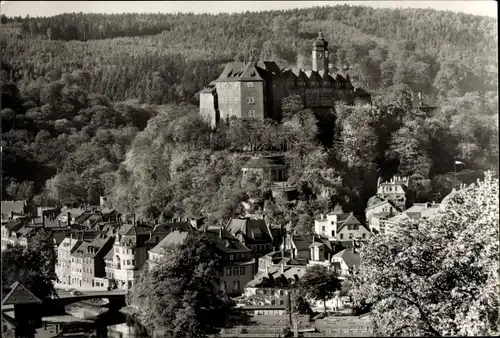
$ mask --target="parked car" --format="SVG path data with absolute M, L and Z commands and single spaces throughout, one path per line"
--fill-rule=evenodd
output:
M 76 290 L 75 290 L 70 293 L 73 295 L 82 295 L 82 293 L 80 291 Z

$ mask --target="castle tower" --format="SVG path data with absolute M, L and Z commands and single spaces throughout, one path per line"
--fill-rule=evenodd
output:
M 312 71 L 323 71 L 328 73 L 328 65 L 329 61 L 328 48 L 328 43 L 324 40 L 323 33 L 320 31 L 316 40 L 313 45 L 312 56 Z

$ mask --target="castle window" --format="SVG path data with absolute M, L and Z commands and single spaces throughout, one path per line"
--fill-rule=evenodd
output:
M 255 102 L 255 98 L 253 97 L 247 97 L 247 103 L 250 104 L 254 104 Z
M 252 82 L 247 82 L 247 88 L 254 88 L 254 83 Z
M 248 110 L 247 114 L 248 112 L 248 117 L 255 117 L 255 110 Z

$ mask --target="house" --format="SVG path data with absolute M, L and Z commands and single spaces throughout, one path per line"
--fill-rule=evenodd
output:
M 289 250 L 284 250 L 274 251 L 263 256 L 259 258 L 258 268 L 258 272 L 263 272 L 270 267 L 279 266 L 283 264 L 287 266 L 290 265 L 305 265 L 304 261 L 300 262 L 292 258 L 292 250 L 288 249 Z
M 163 238 L 157 245 L 148 252 L 148 268 L 152 268 L 163 261 L 169 253 L 168 250 L 170 245 L 178 245 L 183 243 L 186 239 L 189 234 L 189 230 L 180 229 L 176 229 Z
M 252 250 L 253 254 L 253 258 L 257 259 L 267 253 L 271 252 L 273 249 L 273 238 L 270 230 L 265 220 L 263 219 L 239 218 L 233 218 L 227 223 L 226 229 L 246 247 Z
M 71 255 L 81 243 L 76 236 L 74 238 L 73 236 L 67 237 L 65 236 L 62 242 L 58 245 L 57 250 L 57 262 L 55 270 L 59 283 L 69 285 L 71 285 L 71 275 L 72 271 L 71 260 Z
M 105 263 L 107 267 L 107 275 L 112 275 L 117 284 L 117 288 L 130 289 L 135 285 L 139 279 L 142 273 L 142 268 L 148 257 L 148 250 L 152 248 L 153 244 L 145 243 L 151 238 L 151 228 L 143 226 L 136 226 L 132 224 L 124 224 L 116 231 L 113 249 L 113 255 L 111 260 L 109 260 L 109 254 L 106 258 Z
M 395 226 L 407 220 L 411 219 L 416 220 L 422 218 L 431 219 L 436 216 L 440 208 L 440 204 L 432 203 L 414 203 L 412 207 L 406 210 L 400 214 L 391 218 L 381 221 L 380 232 L 383 233 L 390 233 L 394 232 Z
M 71 286 L 73 287 L 84 288 L 107 287 L 107 281 L 102 280 L 105 275 L 105 265 L 104 258 L 108 252 L 112 249 L 115 238 L 112 236 L 105 234 L 100 234 L 91 241 L 79 241 L 79 243 L 70 255 L 71 259 Z
M 244 296 L 244 303 L 247 305 L 261 306 L 276 305 L 283 305 L 288 304 L 288 302 L 291 297 L 290 293 L 297 292 L 298 281 L 305 275 L 307 267 L 300 265 L 295 265 L 287 266 L 283 264 L 267 268 L 264 272 L 259 272 L 245 287 Z
M 288 233 L 285 237 L 280 249 L 285 251 L 290 250 L 292 259 L 296 260 L 302 264 L 307 263 L 311 259 L 310 250 L 310 246 L 314 240 L 319 240 L 321 239 L 317 236 L 305 234 L 292 234 Z
M 374 229 L 378 232 L 380 232 L 380 220 L 388 219 L 397 215 L 401 213 L 401 211 L 392 201 L 388 200 L 383 200 L 370 206 L 365 209 L 365 215 L 370 231 Z
M 230 296 L 238 296 L 242 293 L 243 288 L 253 277 L 255 273 L 255 260 L 252 251 L 244 245 L 229 232 L 221 226 L 204 227 L 200 230 L 205 232 L 209 238 L 213 239 L 216 243 L 217 250 L 222 257 L 222 266 L 218 272 L 218 276 L 221 290 L 225 291 Z M 149 253 L 149 265 L 153 267 L 164 260 L 168 254 L 168 247 L 183 243 L 192 231 L 183 231 L 176 230 L 168 235 L 154 248 Z
M 358 239 L 367 239 L 370 235 L 370 231 L 351 213 L 333 212 L 325 216 L 326 215 L 321 214 L 319 219 L 315 219 L 314 229 L 316 234 L 331 241 L 337 240 Z
M 81 224 L 78 222 L 82 220 L 84 221 L 87 214 L 90 218 L 90 212 L 84 209 L 80 208 L 73 208 L 63 207 L 60 212 L 60 213 L 57 217 L 57 221 L 61 224 L 62 224 L 66 226 L 70 226 L 74 224 Z
M 19 244 L 23 245 L 23 242 L 27 247 L 27 241 L 20 241 L 21 238 L 25 231 L 20 231 L 25 227 L 25 223 L 19 219 L 15 219 L 1 225 L 1 251 L 5 250 L 9 244 L 12 245 Z
M 150 237 L 146 243 L 151 244 L 152 246 L 156 245 L 162 241 L 166 236 L 175 231 L 188 232 L 194 230 L 194 229 L 190 222 L 170 221 L 172 222 L 168 222 L 160 224 L 156 224 L 150 231 Z
M 359 267 L 360 263 L 360 254 L 352 250 L 345 249 L 337 253 L 332 256 L 330 261 L 332 265 L 336 271 L 339 275 L 341 279 L 344 279 L 351 274 L 354 268 Z
M 252 176 L 256 177 L 260 180 L 271 182 L 283 182 L 287 180 L 287 168 L 284 156 L 253 156 L 247 160 L 247 161 L 242 167 L 243 181 L 245 181 Z
M 380 177 L 377 184 L 377 191 L 376 196 L 384 200 L 390 200 L 397 207 L 401 210 L 405 210 L 409 202 L 408 199 L 408 191 L 410 187 L 410 177 L 403 177 L 395 176 L 387 182 L 381 182 Z
M 28 216 L 28 206 L 27 201 L 23 200 L 21 201 L 1 201 L 1 221 L 2 223 L 17 219 L 21 217 Z

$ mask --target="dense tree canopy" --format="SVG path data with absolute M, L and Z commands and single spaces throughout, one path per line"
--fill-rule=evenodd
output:
M 219 325 L 224 324 L 225 312 L 229 305 L 229 299 L 220 292 L 217 272 L 221 263 L 221 258 L 217 253 L 216 244 L 203 233 L 191 233 L 184 243 L 165 248 L 167 253 L 166 261 L 155 267 L 141 278 L 131 294 L 131 304 L 139 309 L 141 322 L 151 330 L 162 330 L 167 337 L 203 337 Z
M 374 236 L 361 251 L 361 264 L 352 293 L 358 306 L 363 302 L 373 304 L 373 314 L 377 332 L 382 335 L 393 336 L 498 335 L 498 287 L 499 283 L 498 266 L 499 207 L 498 192 L 498 180 L 489 173 L 483 181 L 453 194 L 435 218 L 404 222 L 396 227 L 394 234 Z
M 326 312 L 326 301 L 332 298 L 336 292 L 341 290 L 341 282 L 334 270 L 330 269 L 322 265 L 312 265 L 306 270 L 306 274 L 301 278 L 300 283 L 303 293 L 316 300 L 323 301 L 325 314 Z
M 19 282 L 22 284 L 36 296 L 43 301 L 51 297 L 55 292 L 53 284 L 55 277 L 54 269 L 48 272 L 47 268 L 50 263 L 44 260 L 46 257 L 42 255 L 37 251 L 19 245 L 11 246 L 9 245 L 6 250 L 2 252 L 1 258 L 2 264 L 2 288 L 8 288 L 15 282 Z M 4 294 L 7 292 L 4 289 Z

